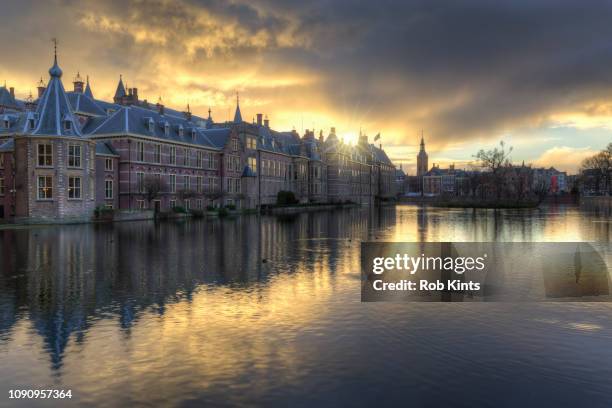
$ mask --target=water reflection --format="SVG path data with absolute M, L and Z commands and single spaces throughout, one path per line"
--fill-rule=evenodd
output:
M 0 381 L 6 389 L 57 383 L 76 390 L 74 402 L 113 405 L 119 401 L 167 404 L 194 399 L 203 403 L 244 403 L 249 400 L 294 402 L 295 392 L 326 383 L 329 390 L 337 388 L 344 369 L 369 379 L 368 371 L 400 369 L 400 366 L 361 365 L 366 339 L 397 353 L 404 348 L 399 336 L 427 355 L 427 346 L 411 338 L 406 321 L 419 326 L 414 310 L 385 304 L 366 309 L 359 302 L 359 244 L 362 240 L 399 241 L 610 241 L 612 230 L 608 217 L 564 206 L 518 211 L 455 210 L 400 206 L 371 209 L 308 213 L 286 218 L 247 216 L 234 219 L 152 223 L 141 222 L 0 231 L 0 352 L 4 363 L 0 373 Z M 567 327 L 602 327 L 607 330 L 606 322 L 575 321 L 562 323 Z M 472 316 L 472 322 L 480 327 L 480 318 Z M 224 391 L 228 386 L 234 390 L 230 396 Z

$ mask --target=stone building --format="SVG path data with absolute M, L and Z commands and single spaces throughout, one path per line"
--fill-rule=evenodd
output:
M 361 135 L 356 147 L 343 143 L 332 128 L 327 138 L 308 130 L 301 137 L 296 131 L 282 132 L 271 129 L 269 120 L 259 113 L 251 124 L 243 120 L 238 99 L 233 122 L 214 123 L 209 109 L 207 119 L 193 114 L 188 105 L 183 112 L 166 107 L 160 98 L 155 104 L 139 99 L 138 88 L 126 88 L 120 76 L 112 103 L 95 99 L 88 76 L 85 82 L 77 72 L 72 91 L 64 90 L 61 71 L 55 58 L 47 84 L 41 79 L 38 85 L 38 99 L 17 100 L 13 89 L 0 88 L 0 218 L 12 220 L 88 220 L 97 207 L 130 210 L 154 209 L 167 212 L 178 205 L 193 210 L 211 206 L 231 206 L 256 209 L 275 204 L 280 191 L 291 191 L 300 203 L 351 202 L 367 205 L 396 195 L 395 168 L 382 148 L 369 144 L 365 135 Z

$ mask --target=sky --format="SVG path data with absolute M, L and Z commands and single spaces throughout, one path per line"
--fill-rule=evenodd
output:
M 192 111 L 205 117 L 210 106 L 214 121 L 224 121 L 233 116 L 238 91 L 243 118 L 250 121 L 258 112 L 269 116 L 271 127 L 280 130 L 322 129 L 327 136 L 332 125 L 347 142 L 354 142 L 362 129 L 372 140 L 376 133 L 392 160 L 413 174 L 420 135 L 424 135 L 430 164 L 466 166 L 479 149 L 490 149 L 503 140 L 513 148 L 511 160 L 575 172 L 581 160 L 603 148 L 612 138 L 612 3 L 594 0 L 586 4 L 578 1 L 490 0 L 387 1 L 271 0 L 142 0 L 134 1 L 52 0 L 48 1 L 2 0 L 0 32 L 0 80 L 15 88 L 18 98 L 36 92 L 36 84 L 42 75 L 46 81 L 53 54 L 52 38 L 58 38 L 58 57 L 67 90 L 76 74 L 89 75 L 95 98 L 111 100 L 120 74 L 129 87 L 138 87 L 140 98 L 156 102 L 160 96 L 165 105 L 181 110 L 189 103 Z

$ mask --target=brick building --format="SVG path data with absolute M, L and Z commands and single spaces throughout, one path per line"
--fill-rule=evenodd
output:
M 166 211 L 177 205 L 190 209 L 232 205 L 238 208 L 255 208 L 275 204 L 279 191 L 291 191 L 300 202 L 352 202 L 364 204 L 396 196 L 395 168 L 382 148 L 368 143 L 366 135 L 361 135 L 357 146 L 351 146 L 340 141 L 333 127 L 326 140 L 321 132 L 318 138 L 308 129 L 301 138 L 297 131 L 281 132 L 271 129 L 269 120 L 259 113 L 253 124 L 243 121 L 238 99 L 233 122 L 214 123 L 210 110 L 207 119 L 193 115 L 188 106 L 184 112 L 166 108 L 161 100 L 154 104 L 139 99 L 138 88 L 125 88 L 121 76 L 112 103 L 95 99 L 89 80 L 83 81 L 79 73 L 74 79 L 72 92 L 64 90 L 61 71 L 55 58 L 47 84 L 41 79 L 38 88 L 38 99 L 16 100 L 13 89 L 0 88 L 0 219 L 52 220 L 89 219 L 96 207 L 132 210 L 151 209 Z

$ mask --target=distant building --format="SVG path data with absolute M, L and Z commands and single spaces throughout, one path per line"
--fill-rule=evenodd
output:
M 425 150 L 425 144 L 423 136 L 422 136 L 420 144 L 420 148 L 419 152 L 417 156 L 417 177 L 419 184 L 419 191 L 423 191 L 423 177 L 428 171 L 428 156 Z
M 423 194 L 428 196 L 449 195 L 462 195 L 467 188 L 468 176 L 465 171 L 455 169 L 454 163 L 447 169 L 441 169 L 438 165 L 434 164 L 432 168 L 422 176 L 423 190 Z

